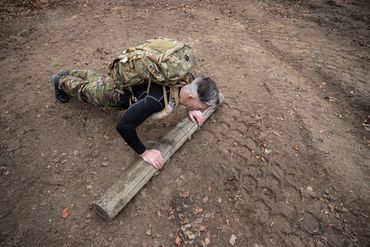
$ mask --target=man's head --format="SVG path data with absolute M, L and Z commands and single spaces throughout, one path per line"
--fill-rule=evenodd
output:
M 179 96 L 180 100 L 180 103 L 190 110 L 200 110 L 202 111 L 206 109 L 210 106 L 216 105 L 220 103 L 219 95 L 219 91 L 217 87 L 215 82 L 208 77 L 196 77 L 190 84 L 186 85 L 181 88 Z

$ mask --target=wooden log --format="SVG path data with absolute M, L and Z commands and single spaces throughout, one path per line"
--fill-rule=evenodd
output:
M 134 163 L 115 184 L 113 184 L 101 198 L 95 202 L 92 203 L 94 209 L 98 215 L 107 220 L 113 220 L 114 218 L 135 195 L 150 179 L 157 171 L 154 167 L 142 160 L 139 160 Z M 187 117 L 181 121 L 162 138 L 154 148 L 160 151 L 165 162 L 169 160 L 172 155 L 184 144 L 186 140 L 190 139 L 192 135 L 198 128 L 197 124 L 192 122 Z M 213 106 L 204 111 L 205 120 L 216 110 L 218 106 Z M 221 102 L 223 102 L 223 95 L 221 98 Z

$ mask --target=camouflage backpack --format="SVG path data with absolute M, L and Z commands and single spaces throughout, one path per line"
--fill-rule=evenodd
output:
M 195 57 L 192 48 L 188 45 L 178 42 L 179 41 L 163 38 L 156 38 L 145 41 L 135 47 L 129 48 L 122 52 L 109 66 L 109 74 L 116 84 L 118 90 L 129 89 L 133 86 L 149 81 L 148 90 L 149 92 L 151 82 L 157 83 L 163 85 L 171 86 L 171 98 L 174 98 L 176 107 L 178 102 L 176 88 L 190 82 L 188 75 L 189 72 L 195 64 Z M 164 93 L 166 106 L 165 110 L 167 113 L 173 110 L 174 107 L 168 104 L 166 94 Z M 160 118 L 164 116 L 157 116 Z

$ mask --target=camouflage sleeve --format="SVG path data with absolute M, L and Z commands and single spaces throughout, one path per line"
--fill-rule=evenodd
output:
M 147 96 L 142 99 L 130 107 L 124 114 L 117 125 L 116 129 L 127 143 L 136 153 L 141 154 L 146 150 L 146 148 L 139 139 L 136 131 L 136 127 L 138 126 L 154 113 L 161 111 L 164 107 L 160 101 L 155 98 L 151 96 Z

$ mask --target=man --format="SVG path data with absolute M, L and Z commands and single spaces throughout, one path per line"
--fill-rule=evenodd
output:
M 95 105 L 102 106 L 112 109 L 122 110 L 126 110 L 119 122 L 116 128 L 128 145 L 147 162 L 157 169 L 161 169 L 165 165 L 160 151 L 153 149 L 147 149 L 139 139 L 135 128 L 148 118 L 163 111 L 166 106 L 166 99 L 170 97 L 170 88 L 160 85 L 155 83 L 145 83 L 138 85 L 132 86 L 130 90 L 118 90 L 117 86 L 109 76 L 104 76 L 90 71 L 78 70 L 67 71 L 62 69 L 60 72 L 52 77 L 52 82 L 55 92 L 55 96 L 58 101 L 62 103 L 68 103 L 70 96 L 75 96 L 81 101 L 91 103 Z M 186 78 L 190 83 L 179 88 L 177 95 L 179 104 L 185 106 L 188 110 L 188 115 L 191 120 L 201 126 L 205 120 L 202 111 L 213 105 L 219 104 L 219 91 L 214 81 L 207 77 L 201 77 L 195 78 L 189 73 Z

